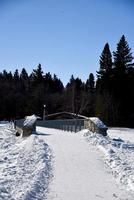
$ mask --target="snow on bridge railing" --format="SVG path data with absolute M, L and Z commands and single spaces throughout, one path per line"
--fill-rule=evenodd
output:
M 36 131 L 36 124 L 37 116 L 33 115 L 29 116 L 28 116 L 24 119 L 16 120 L 15 123 L 15 128 L 18 133 L 24 136 L 28 136 L 32 134 L 32 133 Z
M 27 119 L 16 120 L 16 130 L 21 134 L 23 134 L 23 136 L 27 136 L 31 134 L 32 134 L 32 132 L 36 131 L 36 125 L 48 128 L 53 128 L 62 130 L 66 131 L 77 132 L 83 129 L 87 129 L 92 132 L 99 133 L 105 136 L 107 135 L 107 128 L 104 124 L 100 119 L 95 117 L 89 118 L 85 117 L 84 119 L 59 119 L 49 120 L 35 121 L 37 120 L 33 117 L 34 115 Z

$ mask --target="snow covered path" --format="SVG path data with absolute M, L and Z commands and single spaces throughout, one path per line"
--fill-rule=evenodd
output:
M 96 200 L 100 199 L 107 200 L 130 200 L 134 199 L 129 193 L 123 190 L 119 189 L 119 185 L 116 185 L 115 180 L 109 170 L 103 162 L 100 152 L 98 152 L 89 144 L 88 144 L 83 136 L 83 133 L 79 134 L 67 133 L 60 131 L 52 129 L 48 129 L 39 127 L 37 127 L 37 131 L 40 136 L 38 137 L 44 138 L 45 142 L 50 146 L 48 147 L 52 150 L 53 158 L 53 178 L 49 186 L 49 192 L 47 196 L 47 200 Z
M 7 123 L 0 126 L 0 200 L 76 200 L 96 200 L 100 199 L 107 200 L 134 200 L 134 195 L 125 189 L 132 189 L 133 192 L 134 180 L 133 172 L 134 168 L 134 153 L 133 144 L 124 142 L 120 146 L 120 142 L 110 139 L 109 137 L 105 138 L 100 135 L 92 134 L 85 130 L 86 137 L 83 138 L 84 130 L 76 134 L 57 130 L 55 129 L 49 129 L 37 127 L 37 134 L 33 134 L 28 137 L 16 137 L 12 125 Z M 127 139 L 134 139 L 133 132 L 127 130 L 130 137 L 126 135 L 122 129 L 119 135 L 123 135 Z M 124 185 L 124 187 L 117 185 L 114 176 L 115 174 Z M 116 136 L 117 133 L 112 129 L 112 132 L 110 132 L 111 138 Z M 103 162 L 107 161 L 108 166 Z M 100 149 L 105 150 L 104 153 Z

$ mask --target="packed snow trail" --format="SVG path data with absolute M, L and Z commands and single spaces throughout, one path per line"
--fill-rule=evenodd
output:
M 45 142 L 48 144 L 52 151 L 53 157 L 53 179 L 50 183 L 49 188 L 49 192 L 47 196 L 47 200 L 96 200 L 100 199 L 107 200 L 132 200 L 134 199 L 131 194 L 126 191 L 120 189 L 118 185 L 116 185 L 115 180 L 109 170 L 103 162 L 100 153 L 96 151 L 90 144 L 88 144 L 83 136 L 83 132 L 78 134 L 70 133 L 52 129 L 48 129 L 40 127 L 37 127 L 37 131 L 40 137 L 44 138 Z

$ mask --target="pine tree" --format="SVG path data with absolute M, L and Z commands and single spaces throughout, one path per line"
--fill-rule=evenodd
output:
M 94 76 L 91 72 L 89 75 L 89 77 L 86 82 L 86 86 L 84 87 L 86 87 L 86 91 L 88 91 L 93 92 L 95 84 Z
M 37 83 L 42 83 L 43 81 L 43 73 L 42 68 L 40 63 L 37 68 L 38 69 L 34 69 L 32 74 L 33 78 L 33 80 Z
M 28 78 L 28 74 L 25 68 L 23 68 L 20 75 L 20 79 L 23 80 L 27 80 Z
M 120 40 L 118 44 L 117 43 L 117 48 L 116 52 L 113 52 L 114 58 L 114 63 L 116 71 L 116 72 L 120 73 L 124 73 L 128 71 L 126 70 L 130 67 L 133 67 L 134 65 L 134 63 L 132 63 L 133 59 L 133 57 L 131 52 L 131 48 L 129 48 L 128 42 L 126 40 L 124 35 L 123 35 Z
M 72 86 L 74 84 L 75 80 L 74 76 L 72 74 L 69 82 L 68 82 L 66 86 L 67 88 Z
M 26 90 L 28 92 L 30 85 L 30 80 L 27 72 L 25 68 L 23 68 L 20 74 L 20 80 L 21 88 L 21 92 L 25 94 Z
M 133 93 L 133 88 L 131 91 L 132 85 L 132 84 L 130 80 L 129 73 L 133 67 L 134 66 L 132 52 L 131 54 L 131 49 L 128 44 L 124 35 L 123 35 L 120 40 L 118 44 L 117 43 L 117 48 L 116 52 L 113 52 L 114 58 L 114 72 L 113 91 L 113 95 L 115 98 L 116 104 L 118 104 L 118 112 L 119 112 L 117 121 L 118 125 L 122 126 L 126 126 L 126 122 L 133 109 L 133 104 L 130 99 L 133 99 L 131 93 Z
M 7 75 L 7 79 L 10 80 L 14 79 L 13 78 L 11 70 Z
M 59 80 L 55 74 L 54 73 L 53 80 L 53 91 L 54 93 L 59 92 L 59 93 L 63 91 L 64 87 L 63 84 L 60 79 Z
M 5 70 L 4 69 L 2 74 L 4 78 L 7 78 L 8 72 Z
M 109 45 L 110 44 L 106 43 L 102 52 L 102 53 L 100 57 L 100 68 L 98 72 L 97 73 L 98 78 L 96 84 L 96 115 L 105 121 L 105 123 L 110 124 L 110 116 L 112 112 L 112 111 L 109 106 L 112 101 L 112 96 L 110 93 L 111 84 L 112 66 L 112 55 L 110 51 Z
M 18 69 L 16 69 L 14 73 L 14 79 L 15 81 L 19 81 L 19 77 L 20 79 Z
M 105 74 L 111 73 L 110 72 L 112 68 L 112 56 L 110 50 L 109 45 L 110 44 L 106 43 L 103 50 L 101 55 L 100 58 L 100 69 L 97 73 L 98 78 L 102 78 Z

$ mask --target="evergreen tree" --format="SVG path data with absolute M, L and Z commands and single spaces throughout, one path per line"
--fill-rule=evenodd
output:
M 117 43 L 117 48 L 116 52 L 113 52 L 114 58 L 114 63 L 116 71 L 117 74 L 117 72 L 120 73 L 125 73 L 129 67 L 133 67 L 134 65 L 134 63 L 132 63 L 133 59 L 132 52 L 131 53 L 131 48 L 129 48 L 128 42 L 126 40 L 124 35 L 123 35 L 120 40 L 118 44 Z
M 7 78 L 8 72 L 5 70 L 3 70 L 3 72 L 2 76 L 6 79 Z
M 55 74 L 54 73 L 53 80 L 53 91 L 54 93 L 58 93 L 63 92 L 64 87 L 63 84 L 60 79 L 59 80 Z
M 34 69 L 32 75 L 34 82 L 38 83 L 42 83 L 43 81 L 43 73 L 42 68 L 40 63 L 37 68 L 38 69 Z
M 85 86 L 87 91 L 93 92 L 95 85 L 94 75 L 91 73 L 90 72 L 89 77 L 86 82 L 86 85 Z
M 28 74 L 25 68 L 23 68 L 20 75 L 20 79 L 23 80 L 27 80 L 28 78 Z
M 82 94 L 83 84 L 81 80 L 82 79 L 77 78 L 75 79 L 73 75 L 72 75 L 70 79 L 70 82 L 67 84 L 66 89 L 66 109 L 71 112 L 78 114 L 80 110 L 81 104 Z
M 7 79 L 11 81 L 13 78 L 12 72 L 10 71 L 7 75 Z
M 29 87 L 29 77 L 27 72 L 25 68 L 23 68 L 20 74 L 20 79 L 22 90 L 24 90 L 24 93 L 26 89 L 27 91 Z
M 97 71 L 98 80 L 97 78 L 96 89 L 96 115 L 100 118 L 106 122 L 104 123 L 110 124 L 110 118 L 113 113 L 112 109 L 113 107 L 114 106 L 109 107 L 112 101 L 112 96 L 110 93 L 111 84 L 112 66 L 112 56 L 110 50 L 109 45 L 110 44 L 106 43 L 103 50 L 101 55 L 100 58 L 100 68 L 98 72 Z
M 45 94 L 50 95 L 52 93 L 53 89 L 53 80 L 52 76 L 50 72 L 49 72 L 45 74 L 44 79 L 44 84 Z
M 69 82 L 68 82 L 66 86 L 67 88 L 72 86 L 74 84 L 75 80 L 74 76 L 72 74 Z
M 14 73 L 14 76 L 13 77 L 15 81 L 19 81 L 19 77 L 20 79 L 18 69 L 16 69 Z
M 106 74 L 110 73 L 110 72 L 112 68 L 112 56 L 110 50 L 109 45 L 110 44 L 106 43 L 103 50 L 101 55 L 100 58 L 100 70 L 97 72 L 98 78 L 102 78 Z
M 130 115 L 133 109 L 133 104 L 130 99 L 133 99 L 133 95 L 132 83 L 130 80 L 130 72 L 134 65 L 133 61 L 133 57 L 131 52 L 131 48 L 129 46 L 127 41 L 126 40 L 124 35 L 123 35 L 120 40 L 118 44 L 117 43 L 117 48 L 116 52 L 113 52 L 114 58 L 114 65 L 113 84 L 113 93 L 112 93 L 115 99 L 116 103 L 117 105 L 118 103 L 118 110 L 119 114 L 118 115 L 117 124 L 121 126 L 126 126 L 126 122 Z

